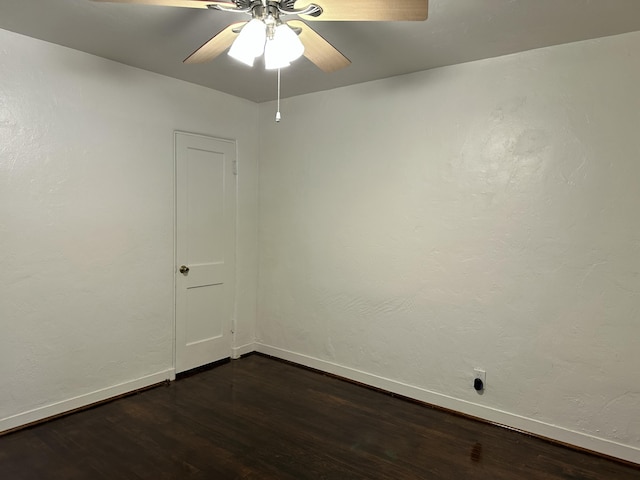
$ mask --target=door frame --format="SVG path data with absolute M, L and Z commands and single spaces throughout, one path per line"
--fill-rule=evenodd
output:
M 184 135 L 209 139 L 232 144 L 234 148 L 236 157 L 233 167 L 235 195 L 235 208 L 233 214 L 234 227 L 233 278 L 233 293 L 231 319 L 231 341 L 229 353 L 229 358 L 233 358 L 233 352 L 236 344 L 237 312 L 238 306 L 237 301 L 238 279 L 237 269 L 238 229 L 238 164 L 239 160 L 237 140 L 228 138 L 219 137 L 180 130 L 174 130 L 173 135 L 173 229 L 173 256 L 172 275 L 173 297 L 172 354 L 172 367 L 175 375 L 177 368 L 177 290 L 178 254 L 178 181 L 177 174 L 178 166 L 177 135 Z

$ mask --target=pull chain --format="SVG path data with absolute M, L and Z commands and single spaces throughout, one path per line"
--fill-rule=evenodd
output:
M 280 68 L 278 68 L 277 73 L 277 110 L 275 118 L 275 120 L 277 123 L 281 121 L 280 105 L 281 83 L 281 72 Z

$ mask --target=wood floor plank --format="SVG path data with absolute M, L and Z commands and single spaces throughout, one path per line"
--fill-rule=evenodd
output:
M 0 479 L 22 480 L 117 479 L 315 480 L 388 479 L 530 479 L 534 480 L 591 479 L 640 480 L 640 470 L 631 466 L 556 445 L 512 431 L 443 412 L 269 358 L 253 355 L 151 390 L 0 437 Z

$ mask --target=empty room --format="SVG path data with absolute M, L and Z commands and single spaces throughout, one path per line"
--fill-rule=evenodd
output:
M 501 479 L 640 479 L 640 2 L 635 0 L 85 0 L 0 1 L 0 478 L 7 479 Z

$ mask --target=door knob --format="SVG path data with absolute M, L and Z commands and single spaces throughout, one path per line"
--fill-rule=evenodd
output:
M 187 275 L 189 272 L 190 268 L 184 265 L 183 265 L 179 268 L 179 272 L 183 274 L 183 275 Z

